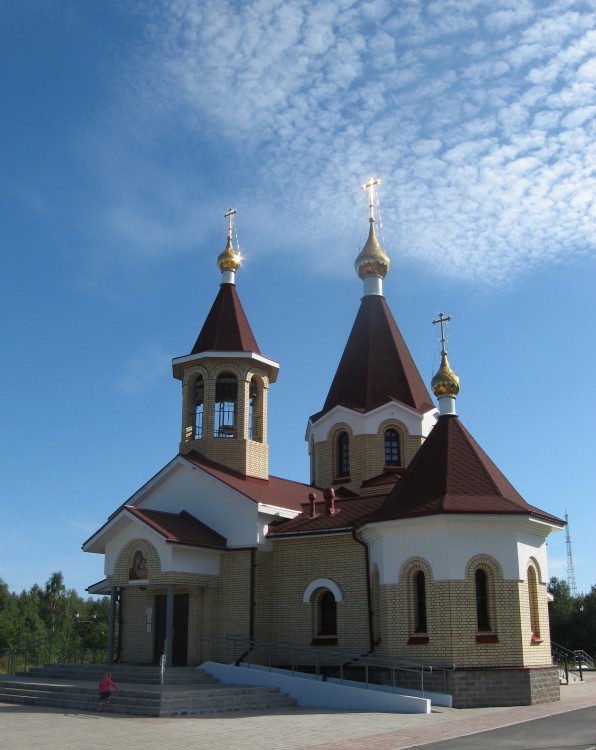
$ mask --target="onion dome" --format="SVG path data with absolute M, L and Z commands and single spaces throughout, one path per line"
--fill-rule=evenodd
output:
M 234 250 L 231 237 L 228 235 L 226 247 L 219 255 L 217 259 L 217 263 L 222 273 L 226 272 L 226 271 L 235 273 L 240 264 L 240 256 Z
M 355 268 L 359 277 L 364 280 L 368 277 L 372 276 L 384 279 L 387 275 L 390 266 L 390 262 L 389 258 L 380 245 L 377 239 L 374 227 L 374 218 L 371 217 L 369 235 L 366 243 L 355 261 Z
M 446 351 L 443 346 L 441 354 L 441 364 L 438 371 L 433 378 L 431 382 L 432 389 L 439 402 L 439 411 L 441 416 L 446 415 L 456 415 L 455 401 L 460 389 L 460 382 L 459 378 L 452 370 L 449 364 Z

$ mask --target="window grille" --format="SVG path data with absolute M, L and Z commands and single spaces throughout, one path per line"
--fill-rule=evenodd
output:
M 349 437 L 347 432 L 342 432 L 339 436 L 337 446 L 338 444 L 338 476 L 343 477 L 348 477 L 350 473 L 350 454 Z
M 385 465 L 394 466 L 400 465 L 400 452 L 399 435 L 397 431 L 393 429 L 389 429 L 385 431 L 384 439 Z

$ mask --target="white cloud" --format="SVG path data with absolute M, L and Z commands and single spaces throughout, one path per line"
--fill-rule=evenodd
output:
M 171 0 L 160 5 L 148 20 L 142 74 L 131 79 L 137 92 L 130 106 L 142 106 L 147 123 L 176 122 L 203 145 L 213 136 L 240 159 L 238 177 L 248 209 L 258 214 L 265 203 L 275 208 L 278 221 L 307 239 L 300 252 L 318 256 L 315 239 L 322 225 L 338 233 L 334 251 L 343 257 L 354 248 L 346 242 L 365 220 L 354 211 L 359 183 L 373 172 L 384 178 L 382 196 L 386 231 L 399 233 L 399 253 L 416 260 L 430 260 L 441 273 L 485 280 L 487 267 L 494 284 L 558 259 L 571 258 L 594 248 L 590 193 L 594 185 L 586 155 L 593 140 L 596 32 L 592 31 L 596 15 L 563 1 L 539 7 L 525 1 L 437 0 L 428 4 L 356 0 L 322 0 L 315 5 L 305 0 L 259 0 L 238 5 L 226 0 L 216 5 L 197 0 Z M 106 212 L 113 231 L 138 246 L 149 235 L 158 254 L 171 227 L 166 216 L 128 199 Z M 186 181 L 171 197 L 183 204 Z

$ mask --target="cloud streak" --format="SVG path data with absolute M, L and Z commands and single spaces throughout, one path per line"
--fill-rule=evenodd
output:
M 596 224 L 594 159 L 596 15 L 587 6 L 562 0 L 550 4 L 485 0 L 406 1 L 397 8 L 390 2 L 263 0 L 240 4 L 224 0 L 216 5 L 199 0 L 169 0 L 146 18 L 143 76 L 133 80 L 138 96 L 156 120 L 176 116 L 198 140 L 213 132 L 241 158 L 248 203 L 276 205 L 280 222 L 316 236 L 322 225 L 336 233 L 338 257 L 354 251 L 346 239 L 361 229 L 363 210 L 355 211 L 358 184 L 372 172 L 383 178 L 382 202 L 389 253 L 425 264 L 442 275 L 500 284 L 549 264 L 575 260 L 593 253 L 596 242 Z

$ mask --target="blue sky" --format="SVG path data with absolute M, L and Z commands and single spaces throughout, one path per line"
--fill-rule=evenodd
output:
M 596 581 L 594 533 L 594 317 L 596 46 L 596 17 L 591 2 L 502 0 L 251 2 L 6 0 L 0 4 L 0 161 L 2 370 L 0 576 L 17 592 L 61 569 L 67 586 L 79 590 L 103 577 L 102 557 L 82 554 L 80 546 L 117 506 L 176 454 L 180 432 L 180 388 L 171 375 L 171 358 L 189 353 L 219 286 L 216 256 L 225 247 L 225 211 L 233 205 L 244 264 L 237 275 L 237 287 L 262 352 L 282 365 L 270 395 L 270 469 L 273 474 L 309 481 L 305 433 L 308 416 L 321 408 L 357 310 L 362 288 L 352 265 L 368 231 L 366 197 L 359 187 L 370 176 L 380 177 L 381 242 L 393 261 L 384 292 L 426 383 L 439 365 L 433 318 L 441 311 L 451 315 L 448 353 L 463 382 L 457 409 L 464 424 L 528 502 L 557 515 L 569 514 L 578 591 L 587 591 Z M 549 541 L 550 575 L 566 576 L 565 534 L 559 532 Z

